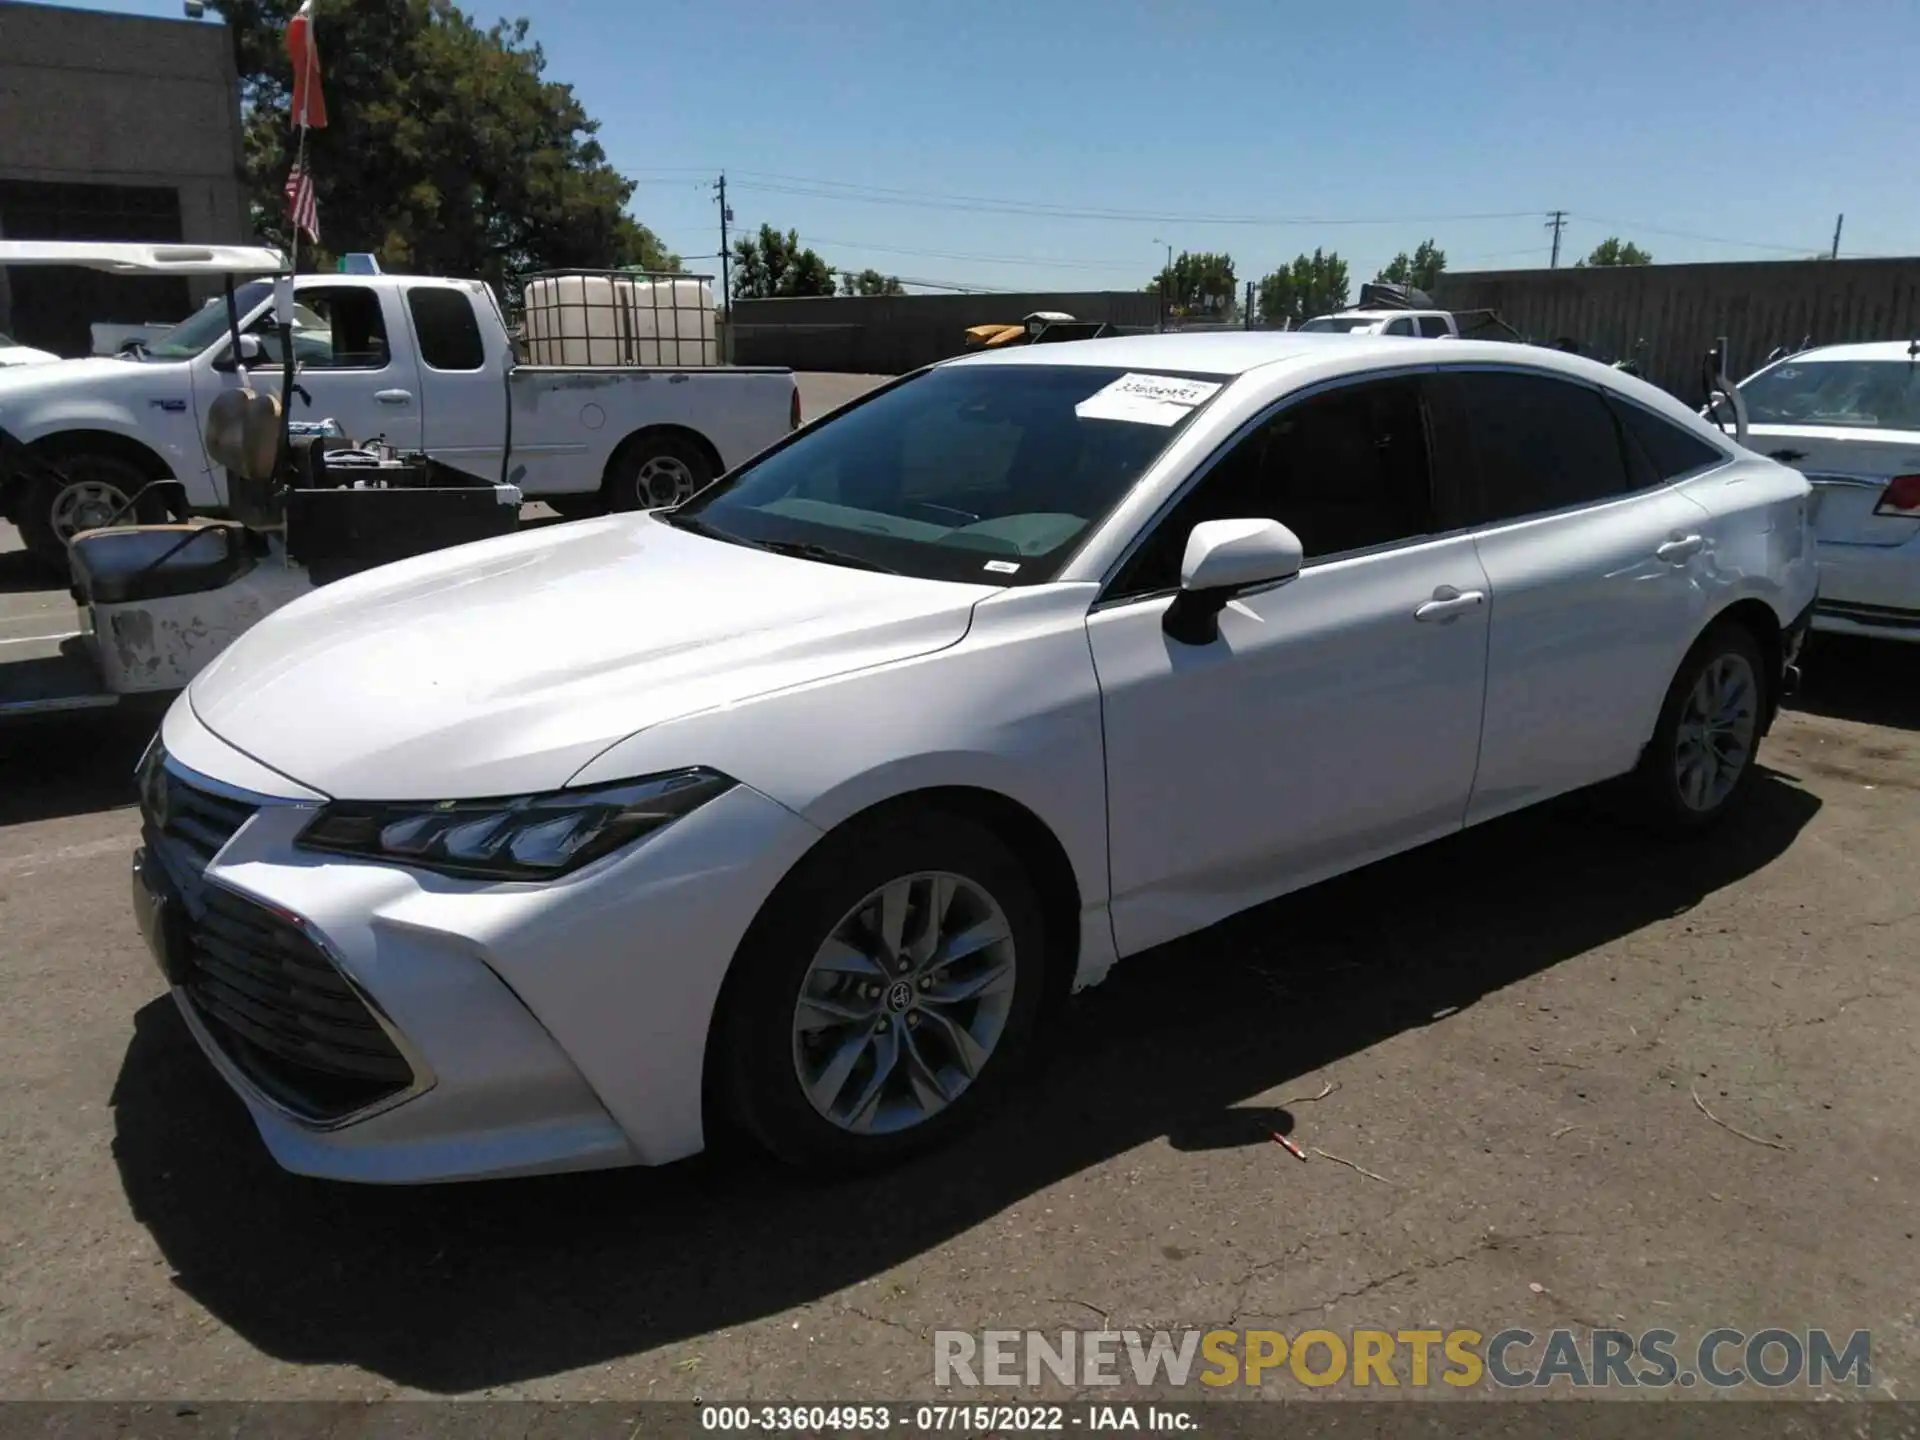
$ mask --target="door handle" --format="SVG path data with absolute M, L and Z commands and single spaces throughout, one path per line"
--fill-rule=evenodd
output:
M 1671 540 L 1659 546 L 1656 550 L 1656 556 L 1662 561 L 1673 564 L 1682 563 L 1700 552 L 1705 546 L 1705 539 L 1702 535 L 1694 534 Z
M 411 403 L 413 398 L 410 392 L 403 389 L 389 389 L 377 392 L 375 398 L 377 402 L 386 405 L 407 405 Z
M 1462 614 L 1482 606 L 1485 602 L 1484 592 L 1476 591 L 1462 592 L 1451 586 L 1441 586 L 1436 590 L 1433 598 L 1419 606 L 1414 613 L 1414 619 L 1423 622 L 1448 622 Z

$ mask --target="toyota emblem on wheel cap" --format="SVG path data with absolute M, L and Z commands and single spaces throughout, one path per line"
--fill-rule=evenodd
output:
M 903 980 L 894 983 L 888 990 L 886 1000 L 889 1011 L 896 1014 L 906 1011 L 913 1001 L 914 993 L 912 986 Z

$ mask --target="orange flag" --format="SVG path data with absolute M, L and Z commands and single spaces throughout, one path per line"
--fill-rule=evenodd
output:
M 294 124 L 303 128 L 324 128 L 328 122 L 321 88 L 319 62 L 313 34 L 313 0 L 304 0 L 287 29 L 286 43 L 293 73 L 292 112 Z

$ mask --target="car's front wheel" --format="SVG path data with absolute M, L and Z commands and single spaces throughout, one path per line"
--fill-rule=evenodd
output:
M 1666 829 L 1684 831 L 1704 828 L 1727 814 L 1750 786 L 1762 731 L 1769 682 L 1761 648 L 1746 626 L 1729 622 L 1714 627 L 1695 644 L 1676 674 L 1636 777 L 1651 817 Z
M 1031 1047 L 1045 985 L 1046 937 L 1041 905 L 1019 860 L 991 832 L 962 816 L 910 815 L 858 827 L 824 842 L 784 881 L 744 943 L 726 987 L 716 1057 L 733 1115 L 762 1146 L 784 1160 L 811 1168 L 842 1170 L 885 1164 L 937 1143 L 983 1114 L 1016 1077 Z

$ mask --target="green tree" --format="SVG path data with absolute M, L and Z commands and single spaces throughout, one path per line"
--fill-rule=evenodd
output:
M 625 210 L 635 186 L 608 163 L 591 120 L 569 86 L 545 79 L 546 59 L 524 19 L 480 29 L 450 0 L 354 0 L 316 7 L 315 32 L 330 123 L 307 140 L 324 246 L 317 263 L 343 252 L 371 252 L 394 271 L 481 277 L 497 284 L 532 269 L 632 266 L 678 271 L 680 260 Z M 245 171 L 254 229 L 276 245 L 289 243 L 283 187 L 294 156 L 284 29 L 299 0 L 210 0 L 230 26 L 242 85 Z
M 1630 266 L 1648 265 L 1652 263 L 1652 255 L 1631 242 L 1623 242 L 1617 237 L 1609 237 L 1594 248 L 1588 257 L 1576 262 L 1576 268 Z
M 1164 267 L 1145 288 L 1165 295 L 1171 313 L 1176 315 L 1231 314 L 1238 297 L 1238 287 L 1232 258 L 1229 254 L 1208 252 L 1182 252 L 1170 267 Z
M 1390 263 L 1378 272 L 1376 280 L 1430 291 L 1446 267 L 1446 253 L 1436 247 L 1430 238 L 1421 242 L 1410 257 L 1406 252 L 1399 252 Z
M 796 229 L 782 233 L 763 223 L 757 235 L 738 238 L 733 245 L 732 291 L 735 299 L 801 296 L 830 296 L 835 294 L 834 272 L 814 250 L 801 247 Z
M 1348 264 L 1336 253 L 1316 249 L 1312 255 L 1300 254 L 1290 265 L 1281 267 L 1261 280 L 1257 288 L 1260 315 L 1266 324 L 1298 323 L 1343 308 L 1348 304 L 1350 292 Z
M 841 294 L 845 296 L 893 296 L 906 294 L 904 286 L 898 277 L 885 275 L 872 268 L 867 268 L 858 273 L 843 270 L 840 275 Z

